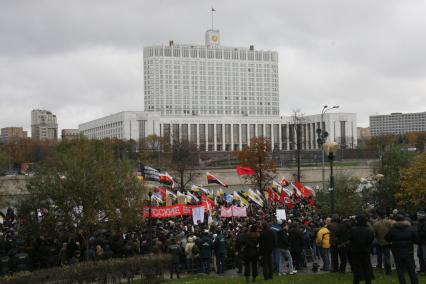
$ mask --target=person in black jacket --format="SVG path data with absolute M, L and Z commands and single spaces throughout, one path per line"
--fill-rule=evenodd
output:
M 174 238 L 171 239 L 171 244 L 167 247 L 166 252 L 170 254 L 171 254 L 171 264 L 170 275 L 170 279 L 173 279 L 173 273 L 176 273 L 178 279 L 180 276 L 180 258 L 184 255 L 184 251 L 180 244 L 179 240 L 177 240 Z
M 297 225 L 298 224 L 291 224 L 290 226 L 288 239 L 290 252 L 295 263 L 295 266 L 296 270 L 300 270 L 302 267 L 302 253 L 304 246 L 304 239 L 302 231 L 301 231 Z
M 352 264 L 353 278 L 353 283 L 358 284 L 364 279 L 366 284 L 370 284 L 374 277 L 370 256 L 371 246 L 374 240 L 374 234 L 373 230 L 368 227 L 366 218 L 364 215 L 356 216 L 355 225 L 351 228 L 349 236 L 350 246 L 350 251 Z
M 286 223 L 285 223 L 282 230 L 278 233 L 277 242 L 277 246 L 279 250 L 279 275 L 281 276 L 286 274 L 285 269 L 285 260 L 287 260 L 288 264 L 288 274 L 294 274 L 298 271 L 293 270 L 293 261 L 289 248 L 288 224 Z
M 259 239 L 259 234 L 257 230 L 256 226 L 252 225 L 247 233 L 243 235 L 241 239 L 242 249 L 244 261 L 244 276 L 246 277 L 246 281 L 249 282 L 250 276 L 251 274 L 252 278 L 253 283 L 258 275 L 257 264 L 258 266 L 258 259 L 259 251 L 258 253 Z
M 211 270 L 210 264 L 211 264 L 212 253 L 213 247 L 213 242 L 209 235 L 208 230 L 204 231 L 203 236 L 200 240 L 198 245 L 200 252 L 201 270 L 204 274 L 205 273 L 209 274 Z
M 418 279 L 415 271 L 414 250 L 414 244 L 416 241 L 416 233 L 411 226 L 410 222 L 406 221 L 404 217 L 399 215 L 395 218 L 395 222 L 392 227 L 389 231 L 385 236 L 385 240 L 391 243 L 391 248 L 394 258 L 399 281 L 400 284 L 406 283 L 405 279 L 404 272 L 407 271 L 410 278 L 411 284 L 418 284 Z
M 336 240 L 338 252 L 340 260 L 339 272 L 344 273 L 346 269 L 347 260 L 348 260 L 349 240 L 351 228 L 351 224 L 349 220 L 347 219 L 343 219 L 342 223 L 339 224 L 336 231 Z
M 417 231 L 418 237 L 418 255 L 420 267 L 420 271 L 425 277 L 426 275 L 426 215 L 424 211 L 420 211 L 417 213 L 418 223 Z
M 263 262 L 263 272 L 264 278 L 265 280 L 269 280 L 273 279 L 272 253 L 276 246 L 276 234 L 275 234 L 267 223 L 263 223 L 262 228 L 263 229 L 260 235 L 260 249 L 261 255 Z
M 226 244 L 226 240 L 224 235 L 219 231 L 218 231 L 216 237 L 214 241 L 214 248 L 216 260 L 217 274 L 223 274 L 224 272 L 225 264 Z

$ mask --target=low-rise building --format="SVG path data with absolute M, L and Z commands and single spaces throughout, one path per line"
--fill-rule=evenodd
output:
M 116 138 L 127 140 L 132 139 L 138 141 L 145 138 L 149 135 L 154 134 L 164 138 L 171 143 L 175 140 L 187 140 L 196 144 L 201 151 L 229 151 L 238 150 L 250 144 L 251 137 L 260 136 L 266 137 L 271 140 L 273 149 L 280 150 L 291 150 L 296 149 L 296 128 L 293 117 L 289 116 L 261 117 L 210 117 L 188 116 L 163 116 L 158 112 L 130 111 L 124 111 L 78 125 L 81 134 L 90 139 Z M 323 127 L 329 133 L 328 140 L 337 142 L 344 148 L 356 148 L 357 144 L 356 113 L 328 113 L 323 116 L 323 123 L 321 127 L 321 114 L 306 116 L 300 119 L 301 147 L 307 150 L 315 150 L 319 149 L 316 130 Z
M 418 113 L 392 113 L 388 115 L 378 115 L 370 116 L 370 128 L 371 136 L 390 135 L 401 135 L 412 132 L 426 132 L 426 112 L 420 112 Z
M 80 138 L 80 134 L 79 129 L 62 129 L 61 134 L 61 139 L 64 140 L 78 140 Z
M 4 127 L 6 128 L 1 128 L 1 130 L 0 143 L 4 143 L 4 144 L 18 141 L 22 139 L 26 139 L 27 137 L 27 131 L 24 131 L 22 127 Z

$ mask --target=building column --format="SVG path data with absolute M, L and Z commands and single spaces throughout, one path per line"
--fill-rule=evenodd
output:
M 282 123 L 278 124 L 278 133 L 279 137 L 278 140 L 279 146 L 279 150 L 282 150 L 282 126 L 281 128 L 282 124 L 280 124 Z
M 239 133 L 239 150 L 242 150 L 242 127 L 241 123 L 238 123 Z

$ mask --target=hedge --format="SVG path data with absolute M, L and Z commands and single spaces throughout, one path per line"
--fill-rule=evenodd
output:
M 129 282 L 135 278 L 145 279 L 144 283 L 159 283 L 163 281 L 165 272 L 169 267 L 170 260 L 169 256 L 163 255 L 150 255 L 148 256 L 140 256 L 125 258 L 116 258 L 102 261 L 90 262 L 82 262 L 74 265 L 38 270 L 31 272 L 21 272 L 0 278 L 0 284 L 56 283 L 119 283 L 126 279 Z

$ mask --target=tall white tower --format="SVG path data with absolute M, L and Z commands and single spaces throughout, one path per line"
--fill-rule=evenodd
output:
M 144 48 L 143 54 L 144 66 L 144 95 L 145 111 L 157 111 L 164 115 L 205 116 L 279 116 L 278 61 L 278 52 L 257 50 L 252 46 L 245 48 L 220 46 L 220 35 L 219 30 L 209 29 L 205 35 L 205 45 L 189 45 L 176 44 L 171 40 L 168 45 L 149 46 Z

